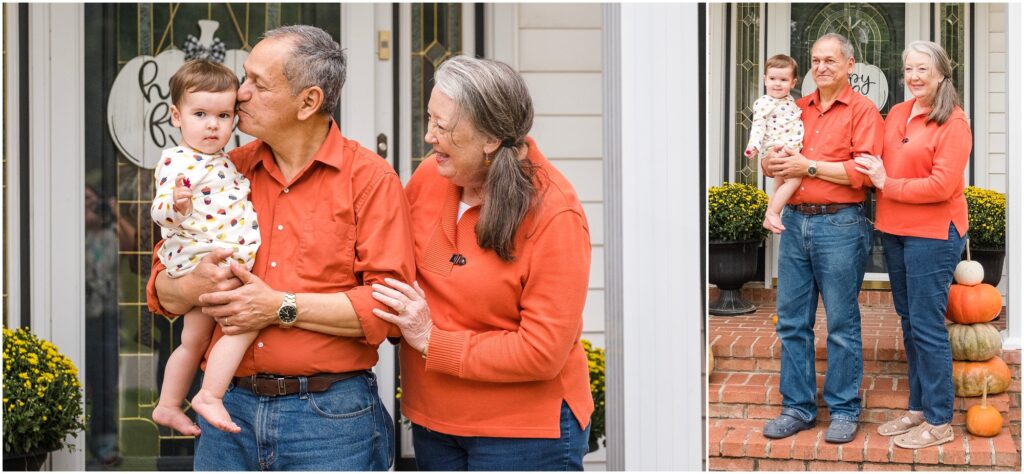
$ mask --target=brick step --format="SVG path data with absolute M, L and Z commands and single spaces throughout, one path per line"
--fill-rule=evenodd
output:
M 1020 471 L 1020 457 L 1013 439 L 1007 429 L 991 439 L 972 436 L 961 427 L 954 427 L 955 440 L 947 444 L 918 450 L 908 450 L 895 446 L 891 437 L 877 435 L 877 424 L 862 423 L 854 440 L 849 444 L 836 445 L 825 442 L 823 435 L 829 423 L 821 422 L 816 427 L 782 440 L 771 440 L 762 436 L 763 420 L 718 420 L 712 419 L 709 425 L 709 466 L 711 470 L 783 470 L 787 471 L 892 470 L 993 470 Z
M 759 331 L 734 331 L 730 334 L 711 335 L 711 346 L 716 358 L 716 363 L 723 359 L 750 359 L 776 362 L 755 368 L 778 371 L 777 363 L 781 355 L 781 343 L 772 328 L 769 332 L 763 329 Z M 862 335 L 862 352 L 865 365 L 865 372 L 874 371 L 885 373 L 889 370 L 900 370 L 906 372 L 906 354 L 903 348 L 901 334 L 889 335 Z M 826 367 L 827 351 L 825 346 L 827 334 L 824 330 L 815 330 L 815 357 L 816 369 L 820 371 Z M 999 356 L 1009 365 L 1020 365 L 1020 351 L 1004 349 Z M 751 368 L 739 368 L 725 367 L 732 370 L 751 370 Z
M 715 372 L 710 376 L 708 393 L 709 415 L 716 418 L 767 419 L 776 417 L 781 409 L 782 397 L 778 390 L 778 375 L 772 374 L 737 372 Z M 907 377 L 875 376 L 866 375 L 863 380 L 860 394 L 862 401 L 861 422 L 882 423 L 899 415 L 906 409 L 909 392 Z M 988 403 L 1004 414 L 1004 426 L 1010 427 L 1011 421 L 1019 421 L 1020 409 L 1011 410 L 1011 398 L 1009 393 L 1005 392 L 988 397 Z M 967 409 L 982 403 L 981 397 L 955 397 L 953 425 L 963 425 Z M 819 387 L 816 398 L 819 408 L 819 419 L 829 419 L 828 413 Z M 823 387 L 824 376 L 817 376 L 817 386 Z

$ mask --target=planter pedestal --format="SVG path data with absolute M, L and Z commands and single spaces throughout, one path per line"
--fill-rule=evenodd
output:
M 713 241 L 709 243 L 709 269 L 708 276 L 709 282 L 716 285 L 720 291 L 717 299 L 709 305 L 709 314 L 719 316 L 733 316 L 747 314 L 755 311 L 756 306 L 742 298 L 740 290 L 745 283 L 756 277 L 758 249 L 762 241 L 719 242 Z

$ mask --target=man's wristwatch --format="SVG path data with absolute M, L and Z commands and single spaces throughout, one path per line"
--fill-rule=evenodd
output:
M 279 326 L 282 328 L 289 328 L 296 322 L 297 314 L 296 295 L 293 293 L 285 293 L 282 303 L 277 313 L 279 321 Z
M 811 161 L 811 162 L 807 170 L 807 175 L 812 177 L 816 176 L 817 171 L 817 165 L 816 161 Z

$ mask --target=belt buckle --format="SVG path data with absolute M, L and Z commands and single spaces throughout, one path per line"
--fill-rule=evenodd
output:
M 277 378 L 278 391 L 277 395 L 280 396 L 286 395 L 286 391 L 285 378 Z

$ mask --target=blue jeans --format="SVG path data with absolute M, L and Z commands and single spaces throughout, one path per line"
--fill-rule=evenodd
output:
M 833 214 L 808 216 L 787 207 L 782 218 L 785 228 L 780 241 L 777 300 L 778 325 L 776 329 L 782 348 L 779 390 L 783 397 L 783 412 L 808 422 L 817 417 L 816 394 L 814 329 L 819 293 L 824 304 L 827 318 L 827 369 L 823 394 L 832 419 L 858 421 L 861 402 L 859 394 L 863 370 L 860 308 L 857 300 L 863 278 L 865 264 L 870 246 L 871 229 L 859 206 L 842 209 Z
M 946 240 L 882 234 L 882 238 L 895 308 L 900 317 L 907 360 L 910 391 L 908 409 L 924 412 L 926 421 L 933 425 L 949 423 L 953 416 L 954 388 L 952 380 L 952 359 L 947 330 L 944 323 L 950 285 L 965 242 L 951 223 Z
M 334 383 L 327 391 L 312 393 L 305 391 L 306 378 L 300 378 L 300 393 L 276 397 L 258 396 L 248 390 L 232 386 L 225 395 L 224 403 L 234 422 L 243 429 L 240 434 L 230 434 L 219 430 L 198 416 L 202 435 L 197 438 L 194 467 L 197 471 L 311 470 L 319 471 L 387 470 L 393 461 L 394 445 L 394 428 L 392 419 L 379 398 L 375 376 L 370 372 Z
M 582 431 L 567 404 L 563 400 L 560 421 L 561 437 L 556 439 L 534 438 L 502 438 L 447 435 L 413 424 L 413 440 L 418 470 L 432 471 L 583 471 L 582 459 L 588 451 L 590 424 Z

